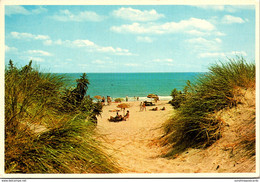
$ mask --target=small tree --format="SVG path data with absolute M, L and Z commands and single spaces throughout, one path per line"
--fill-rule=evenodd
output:
M 175 88 L 174 88 L 171 93 L 172 98 L 175 99 L 176 98 L 178 94 L 178 90 Z
M 85 74 L 84 72 L 80 79 L 78 79 L 76 80 L 77 84 L 77 89 L 76 87 L 75 92 L 77 92 L 77 101 L 81 102 L 83 99 L 87 91 L 88 87 L 89 83 L 90 84 L 88 79 L 87 78 L 86 72 Z

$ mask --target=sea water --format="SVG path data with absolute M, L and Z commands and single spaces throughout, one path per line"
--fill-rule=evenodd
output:
M 148 94 L 157 94 L 160 98 L 160 100 L 169 100 L 171 99 L 170 95 L 172 90 L 175 88 L 182 91 L 186 84 L 187 80 L 193 82 L 200 73 L 190 72 L 181 73 L 176 73 L 87 73 L 87 77 L 90 83 L 88 87 L 87 93 L 90 97 L 94 97 L 96 95 L 105 96 L 109 96 L 113 98 L 126 98 L 126 95 L 131 101 L 135 98 L 139 97 L 139 100 L 146 100 Z M 72 86 L 76 86 L 76 79 L 79 79 L 82 73 L 67 73 L 63 75 L 68 79 L 69 84 Z

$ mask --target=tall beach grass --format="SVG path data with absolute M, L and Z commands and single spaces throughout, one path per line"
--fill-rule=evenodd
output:
M 222 109 L 235 107 L 242 102 L 240 99 L 242 95 L 241 89 L 242 90 L 255 87 L 255 64 L 246 62 L 242 57 L 238 57 L 235 59 L 230 59 L 226 62 L 217 63 L 209 67 L 209 71 L 203 75 L 199 76 L 193 84 L 187 84 L 184 93 L 179 96 L 177 90 L 173 91 L 173 95 L 176 97 L 184 97 L 179 104 L 178 101 L 175 115 L 168 121 L 164 125 L 164 130 L 163 143 L 164 145 L 168 144 L 173 145 L 165 156 L 166 157 L 173 157 L 183 152 L 189 148 L 203 148 L 209 146 L 221 137 L 222 131 L 224 124 L 221 118 L 217 117 L 216 113 Z M 176 101 L 172 101 L 176 106 Z
M 73 89 L 64 87 L 64 77 L 52 74 L 42 73 L 32 67 L 32 62 L 21 68 L 17 68 L 11 60 L 5 72 L 5 172 L 8 173 L 114 173 L 119 171 L 117 165 L 111 160 L 111 156 L 109 156 L 102 151 L 102 147 L 98 141 L 94 139 L 95 133 L 95 123 L 92 118 L 100 112 L 101 107 L 97 113 L 94 112 L 99 103 L 93 103 L 90 97 L 85 96 L 79 101 L 71 101 L 77 97 L 71 96 Z

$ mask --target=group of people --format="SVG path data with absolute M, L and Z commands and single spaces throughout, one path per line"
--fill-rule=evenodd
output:
M 154 107 L 156 108 L 149 109 L 152 111 L 158 111 L 158 107 Z M 159 110 L 166 110 L 166 108 L 164 107 Z
M 145 110 L 146 112 L 146 102 L 141 102 L 140 105 L 140 111 L 144 111 Z M 149 110 L 153 111 L 157 111 L 158 109 L 158 107 L 156 107 Z M 159 110 L 166 110 L 166 108 L 164 107 Z M 153 103 L 153 105 L 154 105 L 154 104 Z
M 105 105 L 106 99 L 107 101 L 108 106 L 109 105 L 111 104 L 112 100 L 113 99 L 109 96 L 107 96 L 107 100 L 105 97 L 103 96 L 101 100 L 102 105 Z M 125 99 L 126 101 L 127 103 L 129 101 L 129 97 L 127 95 Z M 135 100 L 139 101 L 139 97 L 135 97 L 134 95 L 134 102 Z
M 135 100 L 139 101 L 139 97 L 134 96 L 134 101 L 137 101 Z M 129 99 L 127 95 L 126 97 L 126 101 L 127 103 Z
M 107 96 L 107 104 L 110 105 L 112 101 L 112 98 L 109 96 Z M 105 97 L 103 95 L 102 101 L 101 99 L 102 105 L 105 105 L 105 101 L 106 101 Z
M 127 112 L 124 116 L 120 115 L 119 115 L 118 111 L 115 117 L 109 116 L 111 117 L 107 120 L 114 122 L 125 121 L 129 118 L 130 114 L 128 110 L 127 111 Z

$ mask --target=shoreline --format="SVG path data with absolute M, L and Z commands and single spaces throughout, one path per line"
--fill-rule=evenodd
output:
M 145 97 L 147 96 L 139 97 L 139 100 L 137 100 L 137 96 L 134 97 L 128 97 L 128 102 L 139 102 L 146 101 L 150 102 L 150 101 L 154 102 L 154 99 L 150 98 Z M 159 97 L 159 101 L 170 101 L 172 100 L 172 96 L 157 96 Z M 127 102 L 126 99 L 126 97 L 112 97 L 112 103 L 116 103 L 115 102 L 114 100 L 118 98 L 122 99 L 124 100 L 120 102 Z M 105 96 L 106 100 L 106 104 L 107 103 L 107 99 Z M 95 101 L 96 101 L 95 97 L 94 100 Z M 93 98 L 92 96 L 91 98 Z

